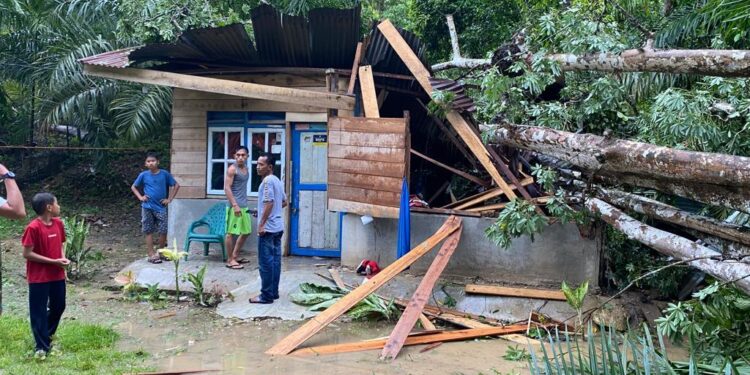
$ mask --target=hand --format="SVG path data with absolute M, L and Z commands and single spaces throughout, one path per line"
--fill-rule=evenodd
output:
M 168 199 L 163 199 L 160 201 L 162 205 L 166 206 L 167 205 L 172 202 Z
M 3 175 L 9 172 L 9 170 L 2 164 L 0 164 L 0 175 Z
M 258 230 L 258 236 L 262 237 L 263 236 L 266 234 L 265 225 L 259 225 Z
M 147 202 L 149 198 L 149 196 L 147 195 L 143 195 L 138 199 L 142 202 Z
M 235 216 L 237 217 L 241 216 L 241 209 L 237 204 L 233 205 L 233 211 Z
M 70 263 L 70 260 L 66 258 L 58 258 L 60 259 L 56 259 L 56 264 L 63 268 L 67 267 Z

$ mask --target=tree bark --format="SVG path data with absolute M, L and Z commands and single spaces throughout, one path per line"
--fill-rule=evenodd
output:
M 674 181 L 750 187 L 750 158 L 723 154 L 677 150 L 645 143 L 610 138 L 589 134 L 578 134 L 540 127 L 505 124 L 482 126 L 482 130 L 488 133 L 490 142 L 536 151 L 568 162 L 586 170 L 604 173 L 626 173 Z
M 670 205 L 661 202 L 637 195 L 614 189 L 606 189 L 600 187 L 596 189 L 596 195 L 603 200 L 616 206 L 629 209 L 656 219 L 692 229 L 728 240 L 747 245 L 750 245 L 750 232 L 744 227 L 718 221 L 714 219 L 684 211 Z
M 750 294 L 750 264 L 741 262 L 721 261 L 722 254 L 684 238 L 649 226 L 631 217 L 609 204 L 597 198 L 591 198 L 586 201 L 586 207 L 591 211 L 599 215 L 601 219 L 631 238 L 644 244 L 665 255 L 670 256 L 678 260 L 684 260 L 708 257 L 713 257 L 717 259 L 701 259 L 690 261 L 690 265 L 725 281 L 733 281 L 735 285 L 746 293 Z

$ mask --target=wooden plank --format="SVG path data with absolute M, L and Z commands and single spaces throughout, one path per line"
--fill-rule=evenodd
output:
M 302 248 L 309 248 L 312 244 L 312 224 L 313 196 L 311 191 L 299 191 L 299 202 L 298 209 L 299 214 L 298 221 L 298 246 Z
M 397 178 L 376 176 L 360 174 L 335 172 L 329 172 L 328 177 L 328 184 L 349 187 L 356 187 L 366 189 L 376 189 L 380 191 L 387 191 L 396 193 L 400 193 L 402 188 L 402 178 Z
M 388 177 L 401 178 L 404 176 L 405 170 L 405 165 L 402 163 L 392 163 L 369 161 L 364 160 L 346 159 L 333 158 L 329 156 L 328 163 L 328 169 L 329 173 L 333 172 L 356 173 L 364 175 Z
M 325 216 L 327 212 L 326 209 L 326 191 L 313 191 L 312 194 L 312 243 L 311 247 L 315 249 L 320 249 L 325 248 Z
M 331 198 L 329 196 L 328 203 L 328 208 L 330 211 L 350 213 L 361 215 L 367 215 L 378 218 L 399 218 L 399 207 L 394 207 L 377 205 L 365 203 L 355 202 Z
M 488 285 L 466 284 L 465 289 L 466 293 L 492 295 L 513 297 L 555 300 L 565 301 L 566 299 L 562 291 L 556 290 L 531 289 L 521 288 L 507 287 Z
M 360 147 L 356 146 L 348 146 L 338 145 L 329 147 L 328 154 L 329 157 L 344 159 L 350 159 L 371 161 L 393 163 L 405 163 L 406 158 L 403 148 Z
M 343 95 L 317 92 L 299 89 L 225 80 L 145 69 L 123 68 L 114 68 L 92 65 L 84 65 L 84 72 L 88 75 L 148 84 L 152 84 L 232 95 L 251 98 L 306 105 L 324 108 L 345 109 L 354 109 L 354 98 Z
M 504 203 L 493 204 L 480 207 L 470 208 L 466 209 L 467 211 L 474 212 L 482 212 L 498 210 L 503 209 L 510 202 L 502 202 Z M 545 196 L 543 197 L 532 198 L 531 201 L 536 204 L 542 203 L 546 203 L 550 198 Z
M 425 330 L 428 331 L 433 331 L 437 329 L 437 328 L 432 322 L 429 318 L 422 313 L 419 314 L 419 319 L 420 323 Z
M 170 165 L 170 173 L 174 175 L 186 175 L 202 173 L 205 177 L 206 166 L 206 162 L 188 163 L 179 163 L 172 162 Z
M 429 298 L 437 281 L 457 247 L 461 237 L 462 227 L 459 227 L 456 231 L 447 238 L 441 247 L 429 268 L 420 282 L 411 299 L 388 339 L 381 353 L 380 359 L 395 359 L 403 346 L 409 333 L 413 328 Z
M 328 199 L 326 194 L 326 236 L 326 240 L 325 249 L 340 249 L 340 243 L 339 239 L 340 235 L 340 217 L 339 213 L 333 212 L 328 211 Z
M 459 176 L 483 186 L 488 186 L 491 184 L 486 181 L 480 179 L 467 173 L 447 165 L 442 163 L 412 149 L 411 148 L 410 153 L 430 162 L 451 172 Z
M 173 139 L 171 149 L 173 151 L 201 151 L 205 152 L 208 146 L 206 140 L 177 140 Z
M 478 217 L 482 216 L 478 213 L 474 212 L 454 210 L 434 208 L 418 207 L 411 207 L 410 210 L 412 212 L 434 214 L 455 215 L 459 216 Z
M 369 65 L 359 67 L 359 76 L 360 88 L 362 96 L 362 105 L 365 117 L 370 118 L 380 118 L 380 117 L 374 81 L 372 74 L 372 69 Z
M 204 124 L 204 127 L 200 128 L 172 128 L 172 140 L 196 140 L 207 141 L 207 129 Z
M 508 334 L 523 332 L 527 329 L 525 324 L 518 324 L 502 327 L 493 327 L 448 331 L 440 331 L 430 334 L 408 337 L 403 344 L 407 346 L 426 344 L 438 342 L 460 341 L 489 336 L 498 336 Z M 386 344 L 386 339 L 381 339 L 350 343 L 327 345 L 300 349 L 293 352 L 292 355 L 298 356 L 336 354 L 369 350 L 374 350 L 382 348 Z
M 206 160 L 206 152 L 190 151 L 174 152 L 174 150 L 171 154 L 170 162 L 177 163 L 183 162 L 190 163 L 195 163 L 202 162 Z
M 180 116 L 174 116 L 175 111 L 173 111 L 172 123 L 172 128 L 201 128 L 206 129 L 207 125 L 206 116 L 194 116 L 190 117 Z
M 355 202 L 366 203 L 385 206 L 398 207 L 400 202 L 400 193 L 382 191 L 352 187 L 333 185 L 328 185 L 328 193 L 330 198 L 350 201 Z
M 398 134 L 388 133 L 389 134 L 381 133 L 370 133 L 352 132 L 329 130 L 329 135 L 328 142 L 332 144 L 358 146 L 370 147 L 403 148 L 405 147 L 406 137 L 405 133 Z
M 503 190 L 509 199 L 517 197 L 504 180 L 490 158 L 487 150 L 481 140 L 459 113 L 454 110 L 451 110 L 446 113 L 446 119 L 454 128 L 460 137 L 488 172 L 497 185 Z M 430 74 L 414 52 L 389 20 L 385 20 L 378 25 L 378 28 L 401 59 L 423 88 L 428 95 L 432 95 L 433 89 L 429 81 Z
M 345 290 L 349 290 L 346 286 L 337 269 L 333 268 L 328 269 L 328 270 L 336 285 L 338 287 Z
M 404 134 L 406 131 L 406 123 L 404 119 L 400 118 L 383 118 L 375 119 L 360 117 L 333 117 L 329 119 L 328 128 L 330 130 L 349 132 L 380 133 L 385 133 Z
M 363 42 L 358 42 L 355 52 L 355 55 L 351 71 L 351 73 L 348 85 L 347 94 L 352 95 L 354 94 L 355 85 L 360 61 L 361 59 L 361 55 L 363 46 Z
M 367 282 L 342 297 L 339 301 L 309 320 L 302 326 L 264 352 L 270 355 L 287 355 L 338 317 L 347 311 L 360 301 L 375 291 L 427 253 L 440 242 L 458 229 L 462 221 L 456 217 L 449 217 L 437 232 L 396 261 L 383 269 Z
M 206 178 L 205 174 L 174 174 L 173 176 L 178 183 L 179 183 L 181 187 L 198 187 L 205 188 L 206 182 Z
M 457 206 L 467 202 L 476 198 L 478 198 L 491 193 L 495 193 L 497 191 L 502 191 L 501 189 L 497 188 L 492 188 L 470 196 L 451 203 L 441 207 L 440 208 L 446 209 L 450 209 Z
M 317 123 L 326 123 L 328 119 L 328 115 L 324 112 L 316 113 L 292 112 L 286 112 L 285 122 L 294 122 Z
M 202 199 L 206 197 L 206 191 L 205 186 L 201 187 L 181 187 L 178 192 L 176 198 L 187 198 L 194 199 L 198 198 Z
M 459 210 L 463 210 L 473 206 L 477 204 L 488 200 L 504 194 L 504 190 L 497 188 L 491 192 L 486 195 L 481 196 L 468 201 L 458 205 L 453 209 Z M 524 186 L 534 183 L 534 179 L 530 177 L 519 182 Z M 508 186 L 510 186 L 513 190 L 517 189 L 516 184 L 512 184 Z

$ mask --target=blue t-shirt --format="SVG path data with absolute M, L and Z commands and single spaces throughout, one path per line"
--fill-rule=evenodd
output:
M 159 211 L 164 211 L 166 208 L 161 204 L 161 200 L 168 198 L 169 187 L 174 186 L 176 182 L 172 175 L 165 170 L 161 169 L 155 175 L 148 170 L 147 170 L 140 173 L 133 184 L 138 188 L 142 188 L 144 194 L 150 198 L 145 202 L 142 202 L 142 207 L 148 209 Z

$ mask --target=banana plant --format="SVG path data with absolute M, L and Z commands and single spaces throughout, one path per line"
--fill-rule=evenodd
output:
M 576 288 L 572 288 L 567 285 L 565 281 L 563 281 L 561 287 L 562 291 L 566 298 L 567 303 L 574 309 L 576 310 L 578 321 L 578 327 L 581 328 L 583 327 L 582 311 L 583 305 L 584 300 L 588 290 L 588 281 L 585 281 Z

